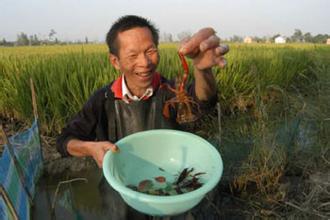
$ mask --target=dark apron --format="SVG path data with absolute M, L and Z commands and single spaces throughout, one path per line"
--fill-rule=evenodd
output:
M 124 137 L 137 132 L 153 129 L 180 129 L 180 126 L 175 121 L 175 112 L 171 112 L 170 120 L 163 117 L 162 110 L 164 103 L 168 98 L 165 91 L 158 91 L 157 95 L 144 101 L 134 101 L 127 103 L 121 100 L 114 99 L 113 94 L 111 93 L 106 94 L 105 108 L 106 116 L 107 118 L 101 120 L 108 120 L 107 128 L 108 134 L 98 134 L 98 140 L 108 140 L 113 143 L 114 143 Z M 101 198 L 102 196 L 104 210 L 108 210 L 105 214 L 107 219 L 122 220 L 127 219 L 131 220 L 140 219 L 193 219 L 190 217 L 186 218 L 186 216 L 191 216 L 191 214 L 187 213 L 174 217 L 168 217 L 162 218 L 149 216 L 139 212 L 130 207 L 124 202 L 119 193 L 114 190 L 107 182 L 103 176 L 99 186 Z

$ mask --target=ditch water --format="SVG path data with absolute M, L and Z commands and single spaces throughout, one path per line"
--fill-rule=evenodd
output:
M 60 176 L 43 176 L 40 180 L 37 187 L 37 191 L 32 209 L 32 219 L 37 220 L 42 220 L 83 219 L 106 219 L 104 214 L 106 210 L 102 205 L 102 197 L 99 190 L 99 184 L 102 177 L 102 170 L 89 170 L 91 171 L 79 172 L 67 172 Z M 57 187 L 59 182 L 69 180 L 74 181 L 70 183 L 62 183 L 59 187 L 57 195 L 55 196 Z M 87 181 L 81 180 L 86 177 Z M 72 180 L 76 179 L 76 181 Z

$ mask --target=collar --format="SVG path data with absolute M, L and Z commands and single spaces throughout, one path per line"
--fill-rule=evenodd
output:
M 134 101 L 144 100 L 148 99 L 159 86 L 160 84 L 160 74 L 157 72 L 155 72 L 152 80 L 151 87 L 147 89 L 143 96 L 139 98 L 135 96 L 132 95 L 129 91 L 125 82 L 123 74 L 114 81 L 111 87 L 111 89 L 114 94 L 114 96 L 115 98 L 124 100 L 126 102 L 130 100 L 136 100 Z

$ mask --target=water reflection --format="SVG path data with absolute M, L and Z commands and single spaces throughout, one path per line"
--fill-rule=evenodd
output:
M 66 173 L 60 176 L 51 177 L 47 176 L 42 177 L 37 186 L 37 191 L 32 209 L 32 219 L 37 220 L 44 220 L 49 219 L 53 220 L 58 219 L 106 219 L 105 215 L 106 209 L 103 204 L 102 198 L 100 194 L 99 184 L 102 177 L 102 170 L 90 170 L 90 171 L 70 173 Z M 52 204 L 54 201 L 54 196 L 58 182 L 68 180 L 75 178 L 86 178 L 89 182 L 82 181 L 78 181 L 66 184 L 61 184 L 56 199 L 54 209 L 52 209 Z

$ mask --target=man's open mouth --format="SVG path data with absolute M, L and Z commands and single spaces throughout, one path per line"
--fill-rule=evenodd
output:
M 148 71 L 150 72 L 140 72 L 135 74 L 142 78 L 148 78 L 152 76 L 152 72 Z

